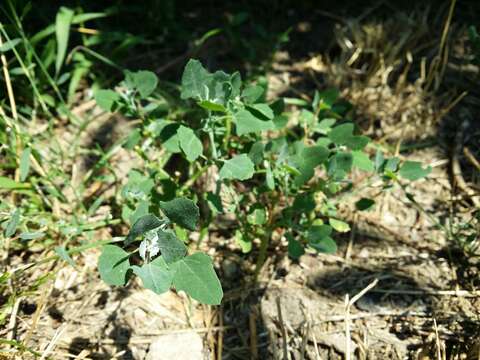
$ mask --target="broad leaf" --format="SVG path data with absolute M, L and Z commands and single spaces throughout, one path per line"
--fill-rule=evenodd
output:
M 332 127 L 336 122 L 337 120 L 334 118 L 327 118 L 322 120 L 314 127 L 314 131 L 324 135 L 326 135 L 330 132 Z
M 329 225 L 321 225 L 319 226 L 311 226 L 307 233 L 307 239 L 311 247 L 320 252 L 331 253 L 336 252 L 337 247 L 335 242 L 330 236 L 332 229 Z
M 235 241 L 240 247 L 242 251 L 242 253 L 249 253 L 252 249 L 252 239 L 250 238 L 239 230 L 238 229 L 235 233 Z
M 261 103 L 263 104 L 256 104 L 248 105 L 247 107 L 253 115 L 259 118 L 263 118 L 265 120 L 271 120 L 274 118 L 274 114 L 273 110 L 268 106 L 270 105 L 265 104 Z
M 338 152 L 330 159 L 328 167 L 328 174 L 336 180 L 341 180 L 350 172 L 353 162 L 353 158 L 351 154 L 346 152 Z
M 344 145 L 348 147 L 353 150 L 360 150 L 364 148 L 368 143 L 370 139 L 365 136 L 357 136 L 353 134 L 354 128 L 354 124 L 350 123 L 346 123 L 335 127 L 329 132 L 328 137 L 337 145 Z
M 305 252 L 304 246 L 290 234 L 287 234 L 288 244 L 288 254 L 291 258 L 295 259 L 299 259 Z
M 329 137 L 332 141 L 333 142 L 338 145 L 345 145 L 352 136 L 354 128 L 354 124 L 350 123 L 346 123 L 346 124 L 339 125 L 333 128 L 328 135 Z
M 115 103 L 121 99 L 121 98 L 119 94 L 112 90 L 105 90 L 101 89 L 96 91 L 94 95 L 97 105 L 102 109 L 109 112 L 113 110 L 113 107 Z
M 190 296 L 201 303 L 213 305 L 217 305 L 221 302 L 223 295 L 222 287 L 213 267 L 212 261 L 209 256 L 203 253 L 196 253 L 170 265 L 175 271 L 173 282 L 175 288 L 179 291 L 184 291 Z
M 326 161 L 329 155 L 330 151 L 325 147 L 316 145 L 317 146 L 312 146 L 303 148 L 298 155 L 295 156 L 294 161 L 296 167 L 301 174 L 295 178 L 295 183 L 299 186 L 304 184 L 313 177 L 315 168 L 321 164 Z
M 186 247 L 183 242 L 178 239 L 173 233 L 160 230 L 156 233 L 158 234 L 158 238 L 157 242 L 164 260 L 168 264 L 177 261 L 183 258 L 187 251 Z
M 182 125 L 178 128 L 177 133 L 180 147 L 185 154 L 189 162 L 193 162 L 201 155 L 203 151 L 203 147 L 201 142 L 195 134 L 193 130 Z
M 180 197 L 167 202 L 160 202 L 159 206 L 165 215 L 174 223 L 180 226 L 189 230 L 194 231 L 196 228 L 199 217 L 199 209 L 197 205 L 192 201 L 186 198 L 182 198 Z
M 199 106 L 207 110 L 214 111 L 222 112 L 224 113 L 227 111 L 225 107 L 221 104 L 218 104 L 214 102 L 207 100 L 203 100 L 198 103 Z
M 373 162 L 369 159 L 368 155 L 360 151 L 354 151 L 352 152 L 353 160 L 353 166 L 354 166 L 360 169 L 368 172 L 372 172 L 375 170 L 375 166 Z
M 129 254 L 120 247 L 113 245 L 104 246 L 98 262 L 98 267 L 102 280 L 110 285 L 121 286 L 125 285 L 127 281 L 127 273 L 130 267 L 129 258 Z
M 250 104 L 254 103 L 261 98 L 265 90 L 263 87 L 256 85 L 250 85 L 244 89 L 242 93 L 242 97 L 243 97 L 245 102 Z
M 183 73 L 181 83 L 182 81 L 181 98 L 184 99 L 193 98 L 201 100 L 208 100 L 208 83 L 210 80 L 211 75 L 202 65 L 198 60 L 191 59 L 186 65 Z
M 404 178 L 408 180 L 413 181 L 426 177 L 430 173 L 432 169 L 430 166 L 423 168 L 421 162 L 411 161 L 405 161 L 401 167 L 399 171 L 399 175 Z
M 245 154 L 237 155 L 231 159 L 226 161 L 225 162 L 220 170 L 219 174 L 221 179 L 233 179 L 244 180 L 249 179 L 253 176 L 254 172 L 254 165 L 246 153 Z
M 252 146 L 249 151 L 248 155 L 255 165 L 256 165 L 260 164 L 263 159 L 264 152 L 265 150 L 265 145 L 260 141 L 256 141 Z
M 333 229 L 334 229 L 338 232 L 340 232 L 342 233 L 350 231 L 350 227 L 349 224 L 343 221 L 332 218 L 330 218 L 329 221 L 329 223 Z
M 273 121 L 269 120 L 263 120 L 253 115 L 250 111 L 246 110 L 241 110 L 234 114 L 234 116 L 236 127 L 236 132 L 239 136 L 250 133 L 259 133 L 262 131 L 270 130 L 275 128 Z
M 171 270 L 169 270 L 162 255 L 151 262 L 143 265 L 141 267 L 137 266 L 132 266 L 132 269 L 135 274 L 141 278 L 144 287 L 151 290 L 157 294 L 161 294 L 169 290 L 172 284 L 173 280 L 174 272 Z
M 129 245 L 139 236 L 151 230 L 155 229 L 159 227 L 164 223 L 153 214 L 148 214 L 141 217 L 134 223 L 129 232 L 125 240 L 125 245 Z
M 158 79 L 154 72 L 143 70 L 145 71 L 140 71 L 133 73 L 133 77 L 136 89 L 137 89 L 143 99 L 144 98 L 148 97 L 156 88 L 158 84 Z

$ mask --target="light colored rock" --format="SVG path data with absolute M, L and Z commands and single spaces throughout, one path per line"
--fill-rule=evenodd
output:
M 203 341 L 199 334 L 193 331 L 184 333 L 170 334 L 161 336 L 153 340 L 150 346 L 150 349 L 145 359 L 148 360 L 168 360 L 172 359 L 179 360 L 209 360 L 208 352 L 203 345 Z

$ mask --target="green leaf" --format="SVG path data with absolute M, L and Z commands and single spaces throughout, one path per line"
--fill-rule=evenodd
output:
M 265 209 L 261 208 L 255 208 L 251 213 L 247 215 L 247 222 L 253 225 L 262 225 L 266 223 L 267 219 L 267 215 Z
M 162 255 L 151 262 L 143 265 L 141 267 L 137 266 L 133 266 L 131 267 L 134 273 L 139 276 L 142 281 L 144 287 L 151 290 L 157 294 L 161 294 L 169 290 L 172 284 L 174 275 L 173 271 L 169 270 Z
M 354 128 L 354 124 L 350 123 L 346 123 L 346 124 L 339 125 L 333 128 L 328 135 L 328 136 L 332 141 L 333 142 L 338 145 L 345 145 L 349 140 L 352 136 Z
M 0 46 L 0 53 L 3 53 L 8 51 L 12 49 L 21 42 L 21 40 L 20 38 L 16 38 L 5 42 Z
M 363 211 L 367 210 L 372 207 L 375 203 L 376 202 L 372 199 L 367 198 L 363 198 L 359 200 L 355 203 L 355 205 L 357 210 Z
M 255 165 L 256 165 L 260 164 L 263 159 L 264 152 L 265 148 L 265 145 L 260 141 L 256 141 L 252 146 L 249 151 L 248 155 Z
M 184 257 L 187 251 L 187 249 L 183 242 L 178 239 L 173 233 L 160 230 L 157 232 L 158 236 L 158 245 L 160 249 L 163 258 L 167 264 L 177 261 Z
M 223 291 L 219 280 L 216 274 L 211 260 L 209 256 L 203 253 L 196 253 L 170 265 L 176 271 L 172 282 L 178 291 L 184 291 L 194 299 L 204 304 L 217 305 L 221 302 L 223 295 Z
M 224 211 L 221 197 L 218 195 L 212 192 L 208 192 L 206 195 L 206 199 L 208 203 L 210 208 L 214 213 L 214 215 L 218 214 L 219 213 L 223 213 Z
M 251 104 L 255 103 L 255 102 L 261 98 L 264 92 L 265 91 L 263 87 L 256 85 L 250 85 L 245 88 L 242 93 L 242 96 L 245 102 Z
M 297 240 L 292 236 L 288 233 L 286 237 L 288 240 L 288 254 L 291 258 L 295 259 L 299 259 L 305 252 L 304 245 L 303 247 L 302 243 Z
M 125 285 L 127 281 L 127 273 L 130 267 L 129 258 L 129 254 L 120 247 L 113 245 L 107 245 L 103 247 L 102 252 L 99 258 L 98 267 L 102 280 L 110 285 L 121 286 Z
M 375 156 L 374 165 L 377 172 L 381 170 L 381 168 L 384 164 L 385 161 L 384 156 L 381 150 L 379 149 L 377 149 Z
M 19 209 L 15 209 L 10 218 L 6 224 L 5 231 L 5 237 L 10 238 L 8 237 L 12 237 L 15 234 L 18 224 L 20 220 L 20 211 Z
M 332 229 L 329 225 L 321 225 L 317 226 L 312 226 L 308 231 L 306 236 L 310 246 L 316 250 L 320 252 L 331 253 L 335 253 L 337 249 L 336 243 L 330 236 Z
M 23 182 L 27 177 L 29 172 L 30 166 L 30 159 L 31 149 L 29 148 L 25 148 L 22 152 L 20 159 L 20 167 L 19 165 L 20 171 L 20 181 Z
M 220 112 L 225 113 L 227 112 L 227 110 L 222 104 L 218 104 L 214 102 L 207 100 L 203 100 L 198 103 L 199 106 L 207 110 Z
M 429 166 L 425 168 L 422 168 L 422 163 L 414 161 L 405 161 L 402 165 L 399 171 L 399 175 L 404 178 L 408 180 L 413 181 L 426 177 L 431 172 L 432 168 Z
M 95 91 L 94 97 L 96 102 L 99 107 L 105 111 L 111 112 L 113 109 L 115 103 L 121 99 L 120 95 L 114 91 L 106 89 L 106 90 L 102 89 Z
M 141 98 L 147 98 L 156 88 L 158 84 L 158 79 L 155 73 L 148 71 L 144 70 L 133 73 L 133 78 L 136 88 L 140 94 Z
M 249 253 L 252 249 L 252 239 L 250 238 L 245 234 L 244 234 L 239 230 L 238 229 L 235 233 L 235 241 L 240 247 L 242 251 L 242 253 Z
M 191 59 L 186 65 L 182 77 L 181 98 L 184 99 L 193 98 L 201 100 L 208 100 L 208 84 L 210 80 L 211 75 L 202 65 L 198 60 Z
M 167 202 L 161 201 L 159 204 L 160 208 L 163 212 L 173 223 L 177 224 L 182 227 L 192 231 L 196 230 L 197 223 L 199 219 L 199 209 L 197 205 L 192 201 L 186 198 L 179 197 Z
M 398 166 L 400 162 L 400 159 L 396 157 L 394 157 L 389 159 L 388 159 L 385 164 L 384 169 L 385 171 L 394 172 L 398 169 Z
M 234 118 L 236 125 L 236 132 L 239 136 L 250 133 L 258 133 L 262 131 L 271 130 L 275 128 L 273 121 L 269 120 L 263 120 L 253 115 L 250 111 L 245 110 L 241 110 L 234 114 Z
M 330 226 L 338 232 L 344 233 L 349 231 L 351 230 L 349 224 L 340 220 L 335 219 L 333 218 L 329 218 L 329 222 Z
M 300 114 L 299 119 L 300 124 L 304 124 L 309 128 L 314 126 L 317 119 L 315 116 L 315 114 L 310 111 L 303 109 Z
M 136 207 L 133 213 L 128 216 L 128 219 L 130 224 L 134 224 L 137 220 L 144 216 L 148 215 L 149 209 L 149 205 L 150 205 L 148 201 L 140 201 Z
M 203 151 L 203 147 L 201 142 L 192 129 L 189 128 L 182 125 L 178 128 L 177 133 L 179 141 L 179 145 L 182 150 L 185 154 L 189 162 L 193 162 L 201 155 Z
M 336 122 L 337 120 L 334 118 L 327 118 L 322 120 L 315 126 L 314 131 L 324 135 L 326 135 L 330 132 L 332 127 Z
M 159 227 L 164 223 L 153 214 L 148 214 L 141 217 L 134 223 L 129 232 L 125 240 L 125 245 L 129 245 L 139 236 L 151 230 L 155 229 Z
M 362 170 L 369 172 L 373 172 L 375 169 L 374 163 L 369 159 L 368 155 L 360 151 L 354 151 L 352 152 L 353 160 L 353 166 L 354 166 Z
M 336 180 L 342 180 L 350 171 L 352 166 L 353 158 L 351 154 L 346 152 L 338 152 L 331 158 L 329 163 L 328 170 L 328 174 Z
M 292 206 L 293 211 L 300 214 L 300 213 L 307 214 L 311 212 L 315 209 L 316 205 L 316 203 L 314 197 L 312 193 L 305 192 L 305 193 L 298 193 L 294 200 Z
M 164 146 L 169 152 L 174 153 L 179 153 L 181 150 L 179 145 L 179 141 L 177 131 L 180 125 L 177 123 L 170 123 L 164 122 L 164 124 L 160 131 L 159 136 Z
M 299 154 L 295 156 L 294 161 L 298 170 L 301 174 L 295 178 L 295 182 L 298 187 L 304 184 L 313 177 L 315 168 L 321 164 L 326 161 L 329 155 L 330 151 L 325 147 L 316 145 L 317 146 L 312 146 L 303 148 Z
M 323 91 L 319 93 L 320 102 L 319 102 L 321 111 L 322 110 L 327 109 L 331 109 L 333 105 L 337 100 L 340 94 L 338 89 L 332 88 Z
M 43 232 L 24 232 L 19 235 L 20 239 L 25 240 L 31 240 L 43 237 L 46 234 Z
M 337 246 L 334 240 L 330 237 L 325 237 L 315 242 L 310 242 L 309 245 L 313 248 L 319 252 L 326 253 L 335 253 L 337 250 Z
M 56 16 L 55 27 L 57 46 L 55 67 L 56 69 L 56 75 L 58 75 L 66 55 L 68 44 L 70 32 L 70 26 L 74 15 L 74 11 L 66 7 L 61 7 Z
M 272 109 L 270 108 L 268 104 L 262 104 L 264 103 L 260 104 L 257 104 L 247 105 L 247 107 L 254 116 L 258 118 L 263 118 L 263 120 L 272 120 L 274 117 L 274 113 Z
M 70 265 L 74 267 L 77 265 L 75 263 L 64 246 L 58 246 L 54 248 L 55 252 L 59 257 L 61 259 L 65 261 Z
M 354 124 L 350 123 L 346 123 L 335 127 L 329 132 L 328 137 L 337 145 L 344 145 L 348 147 L 353 150 L 360 150 L 364 148 L 368 143 L 370 139 L 365 136 L 356 136 L 353 134 L 354 128 Z
M 231 159 L 226 161 L 225 162 L 220 170 L 219 174 L 221 179 L 232 179 L 245 180 L 249 179 L 253 176 L 254 172 L 254 165 L 246 153 L 245 154 L 237 155 Z
M 350 149 L 355 150 L 362 150 L 370 141 L 370 139 L 368 137 L 364 136 L 352 136 L 347 142 L 346 144 Z

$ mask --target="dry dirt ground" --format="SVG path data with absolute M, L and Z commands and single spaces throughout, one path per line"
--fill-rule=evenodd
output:
M 300 61 L 291 61 L 288 52 L 277 53 L 269 78 L 274 94 L 293 93 L 308 98 L 306 89 L 314 87 L 338 86 L 358 110 L 358 124 L 369 134 L 401 157 L 423 161 L 433 166 L 432 175 L 407 187 L 418 203 L 408 202 L 402 189 L 383 191 L 375 187 L 368 190 L 378 201 L 374 210 L 361 214 L 353 213 L 354 196 L 346 198 L 340 214 L 352 224 L 352 233 L 337 239 L 340 251 L 335 255 L 307 253 L 297 263 L 286 256 L 286 244 L 282 239 L 270 248 L 270 256 L 255 286 L 246 280 L 252 269 L 251 257 L 245 256 L 224 231 L 214 229 L 202 246 L 215 260 L 225 291 L 223 306 L 215 308 L 200 305 L 173 291 L 159 296 L 143 288 L 135 281 L 123 289 L 111 288 L 100 281 L 96 268 L 99 250 L 90 250 L 75 256 L 76 268 L 60 263 L 41 265 L 31 276 L 37 278 L 48 272 L 52 273 L 32 296 L 23 299 L 15 309 L 16 336 L 30 348 L 50 359 L 341 359 L 480 359 L 480 298 L 477 256 L 465 257 L 435 224 L 434 219 L 452 223 L 465 222 L 477 202 L 478 172 L 460 150 L 467 146 L 478 158 L 478 119 L 474 115 L 480 101 L 475 90 L 455 104 L 458 94 L 434 98 L 437 72 L 421 80 L 408 78 L 411 60 L 396 61 L 397 55 L 363 59 L 362 46 L 386 46 L 382 39 L 372 43 L 367 27 L 360 31 L 347 23 L 337 33 L 337 41 L 347 47 L 335 61 L 318 54 L 311 54 Z M 133 160 L 126 155 L 112 159 L 112 166 L 125 172 Z M 446 136 L 442 133 L 452 122 L 457 124 L 458 136 Z M 391 39 L 396 28 L 383 25 L 384 38 Z M 422 146 L 400 153 L 401 146 L 412 144 L 412 139 Z M 413 33 L 400 47 L 408 48 L 419 33 Z M 459 74 L 453 57 L 450 68 L 455 79 Z M 447 73 L 438 84 L 448 84 Z M 478 68 L 471 70 L 478 77 Z

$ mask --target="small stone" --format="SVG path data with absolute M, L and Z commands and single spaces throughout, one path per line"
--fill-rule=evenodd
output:
M 169 359 L 182 360 L 208 360 L 209 358 L 208 350 L 204 348 L 202 338 L 194 331 L 182 333 L 172 334 L 165 335 L 158 337 L 152 341 L 149 352 L 145 358 L 147 360 L 165 360 Z

